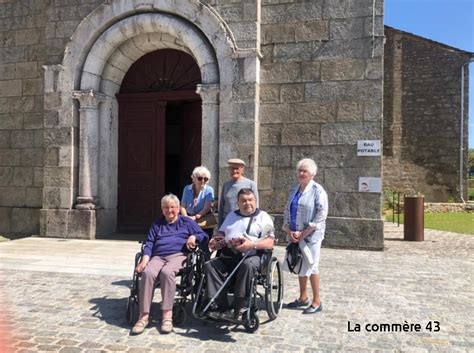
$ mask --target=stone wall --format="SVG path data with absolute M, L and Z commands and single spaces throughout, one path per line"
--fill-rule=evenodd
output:
M 469 60 L 468 53 L 398 30 L 386 27 L 385 32 L 387 39 L 385 46 L 384 115 L 384 187 L 394 190 L 409 193 L 421 192 L 428 202 L 439 202 L 460 199 L 460 169 L 459 165 L 460 139 L 461 66 Z M 464 138 L 464 175 L 467 175 L 468 94 L 465 98 Z M 465 88 L 468 93 L 468 69 L 465 73 Z M 464 199 L 467 195 L 467 180 L 464 189 Z
M 295 183 L 295 165 L 303 157 L 313 158 L 318 163 L 319 171 L 316 179 L 328 192 L 330 205 L 326 245 L 380 249 L 383 245 L 383 234 L 381 216 L 380 193 L 358 193 L 358 176 L 381 177 L 381 157 L 356 157 L 357 140 L 368 139 L 381 139 L 382 128 L 383 1 L 376 1 L 375 12 L 372 7 L 372 1 L 278 1 L 262 1 L 261 49 L 263 56 L 261 68 L 260 103 L 260 131 L 259 186 L 263 208 L 277 215 L 282 213 L 290 186 Z
M 43 169 L 43 68 L 46 59 L 45 44 L 45 28 L 47 21 L 47 12 L 48 0 L 1 0 L 0 5 L 0 233 L 35 234 L 39 229 L 39 209 L 42 205 Z

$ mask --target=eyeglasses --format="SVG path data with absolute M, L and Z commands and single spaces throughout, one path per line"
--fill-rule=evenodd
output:
M 197 176 L 197 180 L 201 182 L 201 181 L 205 180 L 203 181 L 207 182 L 209 181 L 209 178 L 205 177 L 200 177 L 202 176 L 198 177 Z

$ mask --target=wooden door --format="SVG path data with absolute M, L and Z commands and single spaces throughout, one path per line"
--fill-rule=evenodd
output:
M 160 201 L 164 191 L 164 158 L 165 124 L 166 102 L 157 100 L 144 94 L 131 96 L 122 95 L 118 97 L 120 106 L 119 113 L 119 155 L 118 178 L 119 185 L 118 192 L 118 215 L 117 232 L 141 232 L 146 231 L 152 222 L 161 215 Z
M 200 100 L 196 101 L 188 102 L 183 102 L 180 108 L 180 118 L 182 126 L 181 133 L 182 148 L 181 152 L 180 167 L 181 172 L 180 175 L 180 182 L 181 188 L 190 183 L 191 182 L 190 175 L 195 167 L 201 165 L 201 133 L 202 117 L 201 119 L 202 104 Z

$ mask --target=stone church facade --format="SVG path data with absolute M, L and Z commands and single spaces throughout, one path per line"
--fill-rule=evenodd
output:
M 295 181 L 295 165 L 302 157 L 314 158 L 320 167 L 316 180 L 329 192 L 330 204 L 326 241 L 327 246 L 373 249 L 383 249 L 383 223 L 381 219 L 381 194 L 377 192 L 359 192 L 359 177 L 381 178 L 382 156 L 357 156 L 358 140 L 382 140 L 383 60 L 383 0 L 361 0 L 257 0 L 2 0 L 0 8 L 0 233 L 38 233 L 42 236 L 92 239 L 99 236 L 133 229 L 133 225 L 146 223 L 159 214 L 159 199 L 165 191 L 180 191 L 194 162 L 206 165 L 212 173 L 211 184 L 217 189 L 227 179 L 226 160 L 237 156 L 248 162 L 247 175 L 258 183 L 262 208 L 274 215 L 278 229 L 289 188 Z

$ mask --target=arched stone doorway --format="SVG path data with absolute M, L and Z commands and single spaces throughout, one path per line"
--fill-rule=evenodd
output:
M 197 85 L 201 83 L 201 76 L 199 68 L 194 59 L 187 53 L 173 49 L 162 49 L 144 55 L 131 66 L 124 78 L 117 98 L 119 104 L 118 179 L 117 232 L 122 233 L 134 233 L 146 231 L 152 221 L 161 215 L 160 199 L 163 195 L 170 192 L 180 196 L 181 190 L 188 181 L 193 168 L 201 163 L 201 98 L 196 92 Z

